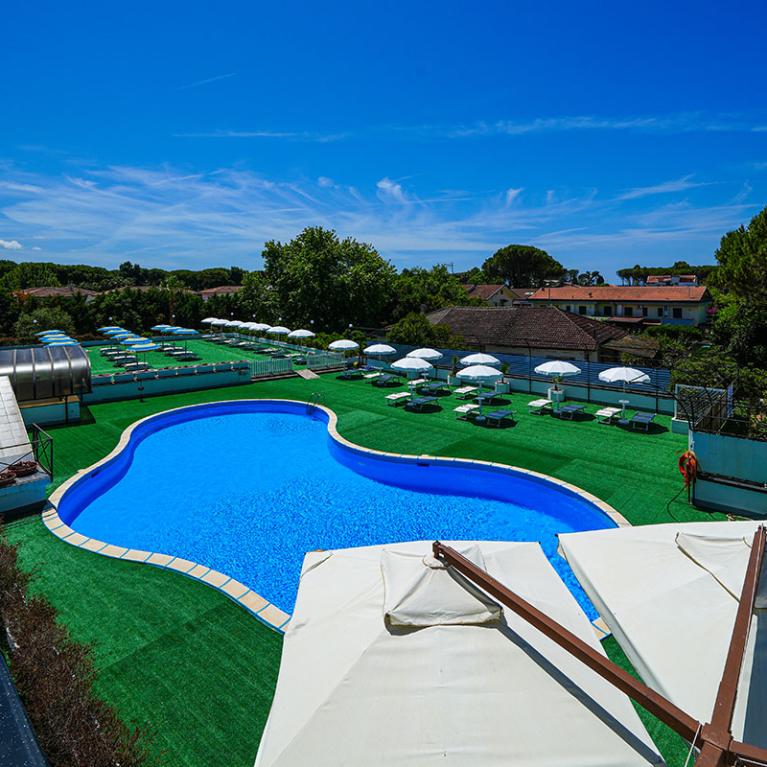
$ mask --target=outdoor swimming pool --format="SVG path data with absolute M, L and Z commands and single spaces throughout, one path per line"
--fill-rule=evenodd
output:
M 328 432 L 328 415 L 322 410 L 290 402 L 240 401 L 187 408 L 160 414 L 137 425 L 125 449 L 105 464 L 84 475 L 65 492 L 58 505 L 60 518 L 81 534 L 120 546 L 170 554 L 206 565 L 239 580 L 288 613 L 293 609 L 303 556 L 308 550 L 338 548 L 425 539 L 540 541 L 547 556 L 591 617 L 597 616 L 563 559 L 556 554 L 556 533 L 612 527 L 614 523 L 592 503 L 565 488 L 530 475 L 458 461 L 435 462 L 391 457 L 357 450 L 335 440 Z

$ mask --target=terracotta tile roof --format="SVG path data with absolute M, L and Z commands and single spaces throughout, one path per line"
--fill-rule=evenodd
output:
M 484 300 L 488 300 L 505 287 L 501 284 L 463 284 L 462 287 L 464 288 L 471 298 L 478 298 Z
M 624 286 L 601 286 L 597 287 L 579 286 L 563 286 L 551 288 L 541 288 L 529 299 L 533 301 L 563 300 L 578 301 L 627 302 L 631 303 L 638 302 L 692 302 L 711 301 L 706 286 L 666 286 L 662 287 Z
M 204 289 L 197 292 L 202 296 L 210 296 L 224 294 L 232 294 L 238 292 L 242 289 L 242 285 L 226 285 L 224 286 L 220 286 Z
M 95 291 L 77 287 L 65 286 L 67 287 L 60 287 L 45 287 L 27 288 L 19 290 L 18 292 L 28 296 L 33 296 L 41 298 L 60 297 L 71 297 L 80 294 L 91 297 L 99 294 Z
M 561 310 L 551 306 L 512 306 L 508 307 L 454 307 L 437 310 L 426 315 L 433 324 L 444 324 L 471 344 L 498 346 L 516 346 L 538 348 L 569 349 L 588 351 L 595 351 L 608 340 L 622 338 L 627 331 L 602 322 Z

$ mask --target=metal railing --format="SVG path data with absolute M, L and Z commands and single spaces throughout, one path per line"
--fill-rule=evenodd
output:
M 307 363 L 307 368 L 312 371 L 343 367 L 346 363 L 346 359 L 343 354 L 331 352 L 324 352 L 307 355 L 306 359 Z
M 0 459 L 0 472 L 12 470 L 21 464 L 33 461 L 38 464 L 38 470 L 42 471 L 52 478 L 54 466 L 53 440 L 51 436 L 37 425 L 33 424 L 30 430 L 30 441 L 13 445 L 4 445 L 3 450 L 6 455 L 18 447 L 20 452 L 14 456 L 12 460 Z
M 250 361 L 250 371 L 253 378 L 291 373 L 293 369 L 293 364 L 291 359 L 279 359 L 254 360 Z

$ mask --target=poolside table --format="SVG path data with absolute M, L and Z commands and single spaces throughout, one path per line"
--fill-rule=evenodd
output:
M 423 408 L 438 401 L 437 397 L 430 396 L 414 397 L 406 404 L 406 409 L 415 410 L 419 412 L 423 410 Z
M 640 413 L 638 412 L 631 418 L 630 422 L 633 430 L 638 426 L 643 426 L 645 431 L 649 432 L 649 425 L 655 420 L 655 414 L 651 413 Z
M 562 406 L 558 409 L 557 413 L 560 418 L 567 418 L 572 421 L 576 415 L 585 411 L 585 405 L 569 404 Z
M 485 421 L 489 424 L 493 424 L 497 427 L 500 427 L 503 422 L 507 419 L 514 420 L 514 412 L 511 410 L 498 410 L 485 414 Z
M 619 424 L 624 426 L 628 425 L 629 421 L 626 416 L 626 408 L 630 401 L 627 399 L 621 399 L 617 401 L 622 405 L 621 416 L 619 420 Z

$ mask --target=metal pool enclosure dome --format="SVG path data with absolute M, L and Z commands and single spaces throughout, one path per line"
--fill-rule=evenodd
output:
M 91 369 L 88 355 L 80 345 L 55 347 L 47 346 L 0 349 L 0 376 L 8 376 L 18 402 L 25 402 L 85 394 L 91 392 Z

